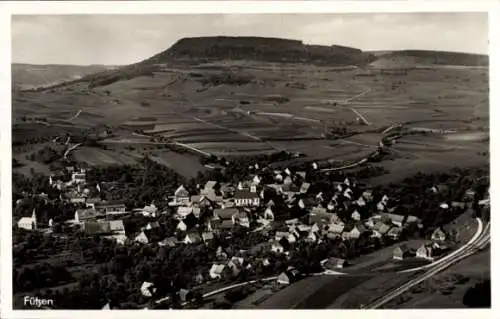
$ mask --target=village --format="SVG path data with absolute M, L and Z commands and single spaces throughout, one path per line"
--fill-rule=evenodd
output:
M 60 201 L 70 203 L 76 207 L 73 218 L 65 221 L 63 227 L 73 232 L 79 232 L 88 237 L 102 237 L 113 241 L 118 245 L 145 245 L 169 248 L 184 245 L 213 245 L 219 238 L 229 242 L 235 232 L 243 236 L 259 235 L 263 242 L 252 243 L 253 247 L 231 251 L 222 246 L 214 247 L 211 264 L 203 265 L 205 272 L 198 272 L 193 280 L 195 284 L 223 281 L 226 286 L 244 270 L 271 267 L 275 259 L 268 256 L 276 256 L 286 264 L 280 273 L 264 272 L 269 275 L 277 275 L 276 284 L 286 286 L 304 276 L 294 266 L 286 265 L 295 247 L 304 244 L 315 247 L 329 241 L 340 247 L 356 242 L 369 242 L 370 251 L 376 249 L 374 242 L 397 243 L 405 231 L 421 231 L 423 227 L 422 220 L 412 215 L 398 214 L 397 198 L 392 198 L 387 194 L 373 194 L 371 189 L 353 179 L 348 178 L 336 183 L 328 196 L 322 192 L 314 192 L 306 171 L 260 169 L 255 163 L 252 176 L 235 184 L 208 180 L 191 192 L 182 184 L 171 194 L 164 194 L 169 205 L 159 208 L 153 202 L 143 207 L 128 209 L 123 202 L 101 200 L 101 184 L 89 185 L 86 176 L 88 171 L 82 168 L 68 167 L 61 174 L 48 177 L 50 186 L 60 191 Z M 449 251 L 447 244 L 450 235 L 437 226 L 417 250 L 401 245 L 393 249 L 392 260 L 415 259 L 430 262 Z M 58 225 L 51 219 L 43 223 L 37 217 L 37 211 L 33 210 L 32 214 L 17 221 L 17 227 L 25 231 L 33 231 L 51 234 Z M 329 257 L 321 261 L 322 269 L 319 273 L 335 273 L 351 265 L 343 253 Z M 468 189 L 461 202 L 442 202 L 439 208 L 443 210 L 454 209 L 464 210 L 473 207 L 475 192 Z M 143 297 L 152 299 L 163 297 L 155 293 L 157 288 L 153 282 L 143 281 L 140 290 Z M 144 226 L 126 229 L 126 221 L 132 217 L 136 220 L 142 217 Z M 177 292 L 183 302 L 190 301 L 189 286 Z M 431 194 L 441 192 L 440 185 L 435 185 L 427 191 Z M 285 209 L 296 213 L 284 218 L 281 211 Z M 485 198 L 478 205 L 489 205 L 489 198 Z M 273 177 L 264 182 L 262 175 Z M 43 199 L 47 194 L 37 194 Z M 167 223 L 176 227 L 166 227 Z

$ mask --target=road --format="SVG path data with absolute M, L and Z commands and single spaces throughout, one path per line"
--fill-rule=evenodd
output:
M 473 239 L 459 249 L 435 263 L 424 272 L 406 283 L 367 305 L 365 305 L 360 309 L 375 309 L 381 307 L 402 294 L 414 286 L 428 279 L 456 263 L 474 254 L 488 246 L 490 241 L 490 223 L 483 227 L 482 221 L 478 219 L 479 225 L 481 232 L 476 234 Z

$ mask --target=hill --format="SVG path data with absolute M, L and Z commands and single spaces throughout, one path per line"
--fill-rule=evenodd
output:
M 82 66 L 76 65 L 59 65 L 55 64 L 43 65 L 39 65 L 16 63 L 11 64 L 12 80 L 13 86 L 17 86 L 19 88 L 27 88 L 54 84 L 60 82 L 74 80 L 86 75 L 102 71 L 110 68 L 109 66 L 97 65 Z
M 486 67 L 489 63 L 489 59 L 487 55 L 454 52 L 438 51 L 412 50 L 405 50 L 401 51 L 381 51 L 369 52 L 378 58 L 370 64 L 374 67 L 387 68 L 402 67 L 409 68 L 423 66 L 437 66 L 441 65 L 456 66 L 482 66 Z

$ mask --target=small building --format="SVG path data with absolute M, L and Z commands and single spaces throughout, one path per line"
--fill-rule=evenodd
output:
M 393 259 L 400 260 L 402 260 L 409 255 L 409 248 L 405 245 L 399 245 L 401 246 L 397 246 L 393 251 Z
M 295 269 L 290 267 L 288 270 L 280 274 L 277 279 L 277 283 L 283 285 L 288 285 L 295 282 L 299 279 L 299 272 Z
M 327 260 L 323 265 L 324 268 L 328 270 L 332 270 L 341 269 L 347 266 L 347 260 L 341 258 L 331 257 L 327 259 Z
M 299 192 L 302 194 L 307 194 L 311 185 L 310 183 L 304 182 L 303 182 L 300 188 Z
M 351 214 L 351 218 L 356 221 L 360 221 L 361 217 L 360 213 L 356 210 Z
M 400 227 L 393 227 L 387 232 L 386 236 L 394 240 L 398 240 L 401 235 L 402 231 L 402 228 Z
M 271 251 L 278 254 L 284 253 L 285 251 L 284 247 L 279 243 L 277 242 L 273 242 L 271 246 Z
M 202 240 L 202 238 L 198 232 L 191 232 L 187 234 L 186 235 L 183 241 L 184 244 L 197 244 L 201 242 Z
M 142 209 L 141 213 L 143 216 L 150 217 L 156 217 L 156 216 L 158 209 L 154 204 L 150 204 L 152 205 L 147 205 Z
M 214 239 L 214 237 L 213 232 L 209 231 L 205 232 L 203 232 L 202 235 L 202 239 L 205 243 L 209 242 Z
M 82 225 L 82 229 L 86 235 L 96 235 L 107 234 L 111 233 L 109 221 L 84 221 Z
M 182 232 L 183 232 L 187 230 L 187 226 L 181 219 L 176 227 L 176 229 Z
M 228 220 L 232 220 L 233 216 L 239 213 L 239 210 L 236 208 L 224 208 L 220 209 L 214 209 L 214 213 L 213 211 L 214 217 L 215 219 Z
M 88 208 L 84 209 L 77 209 L 75 212 L 74 222 L 79 223 L 87 221 L 94 221 L 105 216 L 106 215 L 96 210 Z
M 149 239 L 145 232 L 143 231 L 141 231 L 134 239 L 134 241 L 139 242 L 137 243 L 147 244 L 149 243 Z
M 27 230 L 37 230 L 38 226 L 37 223 L 36 212 L 34 208 L 31 217 L 23 217 L 19 220 L 17 224 L 18 228 L 21 228 Z
M 213 264 L 209 272 L 209 274 L 210 278 L 214 279 L 218 279 L 222 278 L 225 267 L 225 265 L 223 264 Z
M 174 193 L 173 200 L 173 205 L 183 205 L 188 204 L 190 199 L 190 195 L 183 185 L 180 185 L 176 190 Z
M 445 241 L 446 239 L 446 235 L 441 228 L 440 229 L 439 227 L 435 229 L 431 236 L 431 239 L 434 241 Z
M 186 289 L 182 288 L 183 289 L 180 289 L 178 293 L 180 301 L 182 302 L 186 302 L 192 299 L 193 299 L 193 293 L 190 291 Z
M 434 258 L 434 253 L 432 245 L 427 245 L 423 244 L 417 249 L 416 253 L 416 257 L 421 258 L 423 258 L 429 260 L 433 260 Z
M 390 220 L 390 222 L 394 225 L 398 227 L 402 227 L 404 222 L 405 216 L 396 214 L 388 213 L 382 213 L 381 215 L 383 219 Z
M 152 297 L 155 292 L 156 292 L 156 288 L 155 288 L 153 283 L 149 282 L 143 282 L 143 283 L 140 289 L 142 295 L 146 297 Z
M 177 245 L 177 239 L 174 237 L 168 237 L 159 242 L 158 243 L 159 246 L 174 247 Z
M 177 212 L 176 216 L 178 219 L 182 219 L 186 218 L 189 214 L 193 213 L 193 207 L 191 206 L 178 206 L 177 208 Z

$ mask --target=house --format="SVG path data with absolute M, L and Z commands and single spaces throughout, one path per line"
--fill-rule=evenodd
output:
M 347 237 L 349 239 L 358 239 L 365 231 L 366 233 L 366 228 L 363 226 L 361 225 L 357 225 L 359 226 L 355 226 L 348 232 Z
M 213 211 L 214 217 L 215 219 L 228 220 L 232 220 L 233 215 L 240 213 L 238 212 L 240 211 L 236 208 L 222 208 L 220 209 L 214 209 L 214 213 Z
M 159 246 L 174 247 L 177 245 L 177 239 L 174 237 L 168 237 L 159 242 L 158 243 Z
M 431 239 L 434 241 L 444 241 L 446 239 L 446 235 L 441 228 L 436 228 L 433 233 L 432 232 Z
M 242 211 L 237 213 L 232 216 L 232 220 L 234 225 L 239 225 L 243 227 L 249 228 L 250 226 L 250 221 L 248 216 L 247 213 Z
M 474 190 L 472 189 L 467 189 L 463 197 L 463 200 L 469 202 L 474 200 L 476 194 Z
M 143 296 L 148 297 L 152 297 L 155 292 L 156 292 L 156 288 L 154 287 L 153 283 L 147 282 L 143 282 L 142 286 L 141 286 L 140 290 Z
M 415 216 L 411 215 L 408 215 L 406 219 L 406 224 L 416 223 L 420 224 L 421 222 L 421 220 Z
M 149 222 L 146 226 L 145 229 L 150 230 L 150 229 L 159 228 L 160 226 L 159 222 L 157 221 L 151 221 L 153 222 Z
M 107 237 L 115 241 L 117 244 L 124 245 L 128 238 L 125 234 L 121 233 Z
M 277 279 L 278 284 L 285 285 L 289 285 L 289 284 L 297 281 L 299 276 L 299 272 L 295 269 L 291 267 L 290 266 L 288 270 L 280 274 Z
M 214 239 L 214 237 L 213 232 L 209 231 L 207 232 L 203 232 L 202 235 L 203 242 L 207 243 L 208 242 Z
M 264 212 L 262 217 L 264 218 L 262 219 L 268 220 L 272 220 L 270 221 L 274 220 L 274 214 L 271 207 L 268 207 Z
M 173 200 L 173 205 L 186 205 L 189 203 L 190 195 L 183 185 L 180 185 L 176 190 L 174 193 Z
M 116 233 L 125 233 L 125 229 L 124 225 L 123 220 L 110 220 L 109 223 L 110 231 Z
M 176 218 L 178 219 L 182 219 L 186 218 L 189 214 L 193 213 L 193 207 L 191 206 L 179 206 L 177 207 L 177 211 Z
M 285 249 L 284 248 L 280 243 L 276 242 L 274 242 L 271 246 L 271 251 L 278 254 L 284 253 Z
M 106 234 L 111 233 L 109 221 L 84 221 L 82 225 L 82 229 L 86 234 L 91 235 L 95 235 Z
M 392 224 L 396 225 L 394 226 L 402 227 L 404 222 L 405 216 L 396 214 L 386 213 L 382 213 L 381 215 L 383 219 L 390 220 Z
M 372 191 L 370 190 L 366 190 L 362 193 L 362 197 L 367 201 L 365 202 L 371 202 L 372 198 L 373 199 L 372 195 Z
M 225 265 L 221 264 L 213 264 L 209 272 L 209 274 L 210 278 L 214 279 L 218 279 L 222 278 L 225 267 Z
M 227 265 L 229 269 L 231 269 L 232 270 L 234 275 L 238 275 L 238 274 L 243 267 L 244 262 L 244 258 L 240 257 L 235 257 L 235 256 L 231 258 Z
M 399 260 L 403 260 L 404 258 L 408 256 L 409 252 L 410 252 L 408 247 L 405 245 L 399 245 L 401 246 L 397 246 L 393 251 L 393 259 Z
M 149 243 L 149 239 L 145 232 L 143 231 L 141 231 L 134 239 L 134 241 L 144 244 L 145 244 Z
M 185 232 L 187 230 L 187 226 L 181 219 L 176 227 L 176 229 L 182 232 Z
M 334 214 L 330 213 L 327 212 L 326 209 L 323 209 L 317 207 L 313 208 L 309 216 L 309 224 L 313 224 L 316 223 L 321 225 L 328 224 L 334 219 Z
M 193 297 L 193 293 L 190 291 L 186 289 L 182 288 L 183 289 L 180 289 L 178 293 L 180 301 L 182 302 L 186 302 L 192 299 Z
M 334 223 L 330 223 L 328 226 L 328 232 L 331 233 L 337 234 L 341 234 L 345 227 L 343 223 L 339 223 L 335 222 Z
M 376 221 L 374 225 L 373 230 L 374 231 L 378 232 L 382 236 L 387 234 L 391 228 L 392 227 L 380 221 Z
M 82 184 L 86 183 L 86 175 L 84 171 L 79 171 L 81 172 L 74 172 L 72 173 L 71 182 L 75 184 Z
M 393 227 L 387 232 L 386 236 L 395 240 L 399 239 L 400 236 L 402 232 L 402 228 L 400 227 Z
M 452 207 L 455 208 L 465 209 L 466 206 L 467 205 L 463 202 L 452 201 L 451 204 Z
M 351 214 L 351 218 L 356 221 L 360 221 L 361 217 L 361 216 L 357 210 L 356 210 Z
M 315 233 L 316 232 L 310 231 L 308 235 L 305 239 L 308 243 L 309 242 L 313 243 L 317 241 L 318 239 Z
M 101 203 L 102 201 L 101 199 L 97 197 L 92 197 L 94 198 L 86 198 L 86 199 L 85 203 L 87 208 L 90 208 L 95 209 L 95 205 Z
M 311 187 L 310 183 L 304 182 L 301 186 L 299 191 L 301 194 L 305 194 L 309 191 L 310 185 Z
M 435 259 L 434 258 L 434 254 L 432 245 L 427 245 L 423 244 L 417 249 L 416 253 L 416 257 L 431 260 Z
M 141 214 L 147 217 L 156 217 L 156 216 L 158 209 L 154 204 L 150 204 L 152 205 L 147 205 L 142 209 Z
M 346 267 L 347 265 L 347 260 L 341 258 L 331 257 L 327 259 L 327 260 L 323 265 L 324 268 L 328 270 L 332 270 L 335 271 L 336 269 L 340 269 Z
M 96 210 L 87 208 L 85 209 L 77 209 L 75 212 L 74 222 L 79 223 L 86 221 L 92 221 L 105 216 L 104 214 Z
M 236 207 L 253 206 L 259 206 L 260 204 L 260 198 L 257 193 L 251 192 L 249 191 L 239 190 L 235 192 L 234 199 Z
M 201 242 L 202 240 L 202 238 L 198 232 L 191 232 L 187 234 L 186 235 L 183 241 L 184 244 L 196 244 Z
M 35 209 L 34 208 L 31 217 L 23 217 L 19 220 L 17 224 L 18 228 L 20 228 L 28 230 L 36 230 L 38 229 L 36 213 Z
M 73 193 L 69 195 L 69 199 L 70 203 L 77 204 L 87 203 L 86 202 L 86 196 L 82 195 L 84 194 Z

